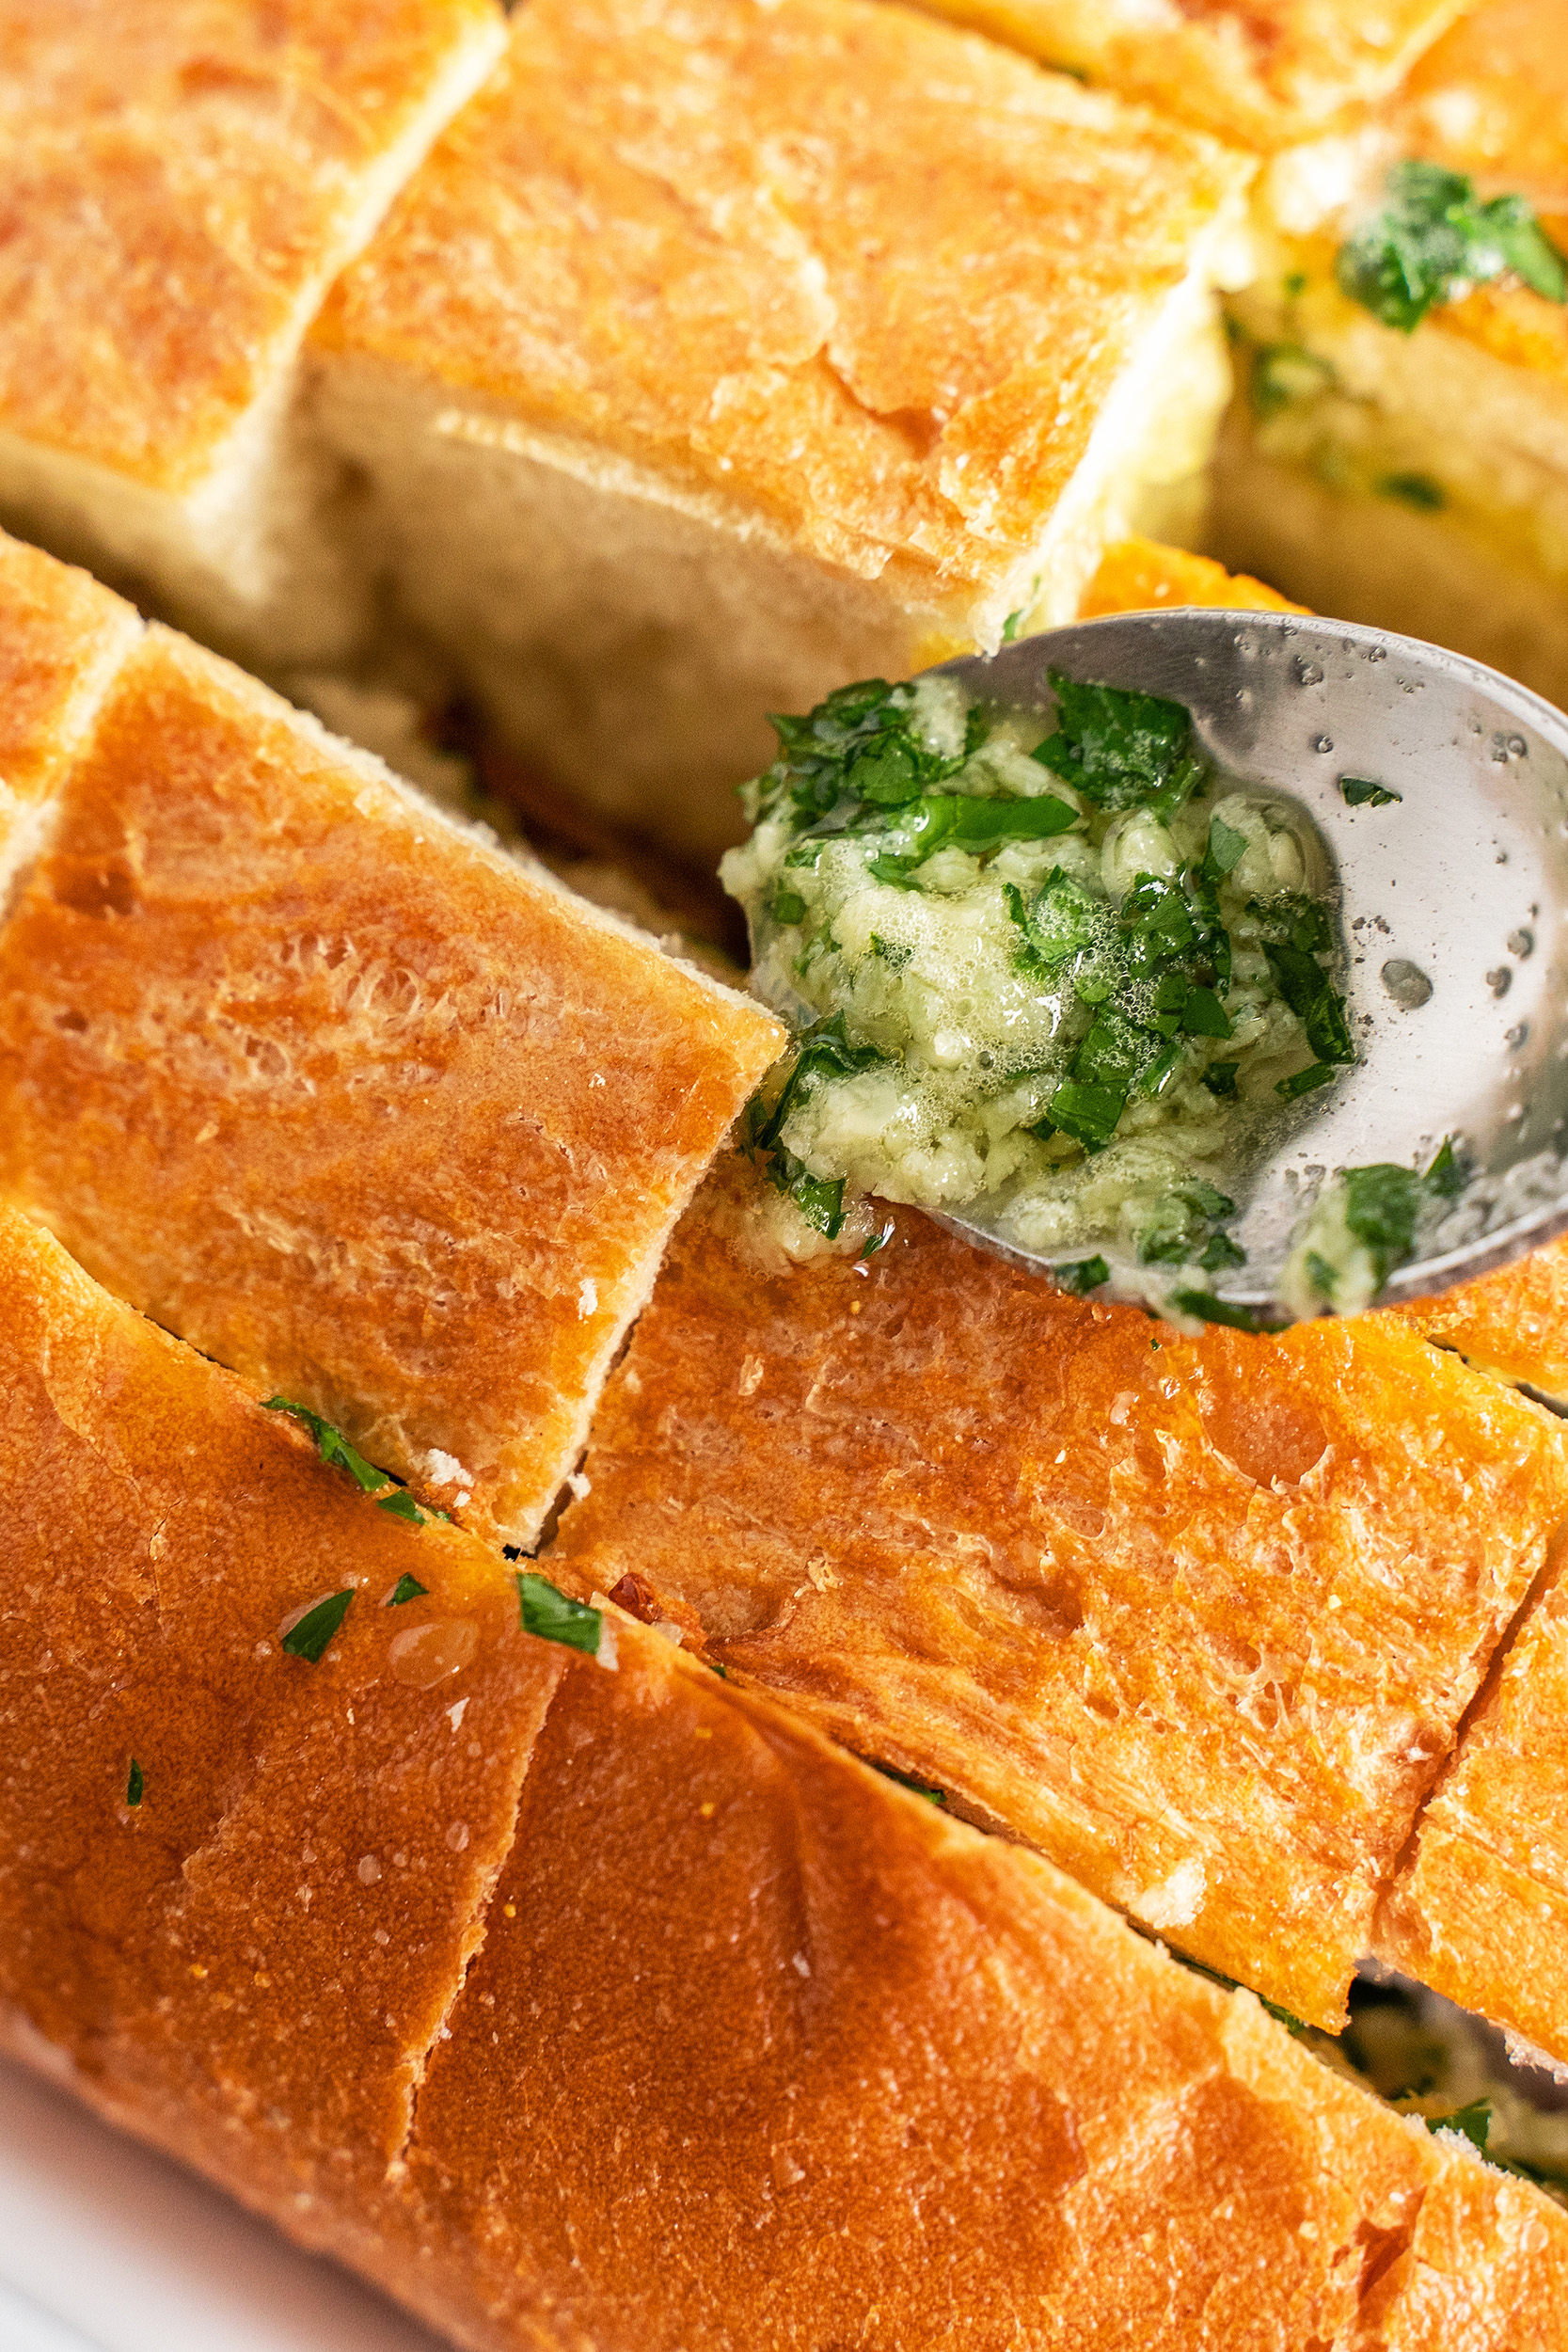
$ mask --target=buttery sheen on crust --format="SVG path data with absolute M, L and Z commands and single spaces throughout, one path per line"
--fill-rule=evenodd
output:
M 0 532 L 0 909 L 13 871 L 37 848 L 44 803 L 86 735 L 110 678 L 139 631 L 135 610 L 85 575 Z
M 709 1656 L 798 1707 L 849 1745 L 949 1792 L 963 1808 L 1028 1838 L 1085 1883 L 1196 1956 L 1310 2020 L 1335 2026 L 1375 1909 L 1495 1647 L 1524 1600 L 1568 1502 L 1568 1449 L 1547 1415 L 1386 1319 L 1318 1323 L 1268 1342 L 1215 1331 L 1191 1342 L 1132 1311 L 1079 1303 L 907 1213 L 868 1266 L 832 1258 L 781 1273 L 755 1255 L 747 1220 L 752 1180 L 732 1160 L 698 1197 L 599 1410 L 585 1468 L 590 1492 L 565 1514 L 550 1572 L 611 1594 L 628 1574 L 641 1611 L 699 1628 Z
M 0 2026 L 10 2045 L 60 2066 L 99 2110 L 212 2175 L 297 2236 L 356 2265 L 467 2345 L 505 2352 L 734 2352 L 736 2346 L 876 2344 L 955 2352 L 1077 2352 L 1134 2343 L 1154 2352 L 1447 2351 L 1561 2346 L 1568 2219 L 1320 2068 L 1251 2001 L 1189 1976 L 1042 1862 L 949 1821 L 622 1619 L 593 1661 L 521 1634 L 510 1581 L 469 1537 L 392 1522 L 227 1375 L 106 1298 L 38 1228 L 0 1207 Z M 356 1596 L 318 1664 L 281 1651 L 278 1633 L 323 1585 Z M 404 1575 L 427 1589 L 386 1606 Z
M 574 1461 L 606 1366 L 650 1284 L 666 1232 L 780 1040 L 768 1016 L 449 824 L 379 769 L 215 658 L 153 628 L 120 669 L 87 753 L 61 789 L 54 833 L 0 941 L 0 1161 L 8 1184 L 111 1289 L 234 1369 L 326 1415 L 371 1455 L 479 1528 L 528 1541 Z
M 1321 132 L 1359 105 L 1391 93 L 1411 64 L 1462 11 L 1466 0 L 1388 0 L 1373 8 L 1364 0 L 928 0 L 928 4 L 1051 63 L 1067 66 L 1148 99 L 1227 137 L 1268 150 Z
M 494 1556 L 467 1535 L 390 1520 L 232 1377 L 106 1296 L 40 1227 L 0 1203 L 0 1719 L 9 1763 L 0 1802 L 0 1997 L 86 2072 L 144 2100 L 164 2139 L 219 2147 L 243 2132 L 252 2197 L 329 2184 L 342 2148 L 387 2164 L 406 2140 L 418 2079 L 478 1939 L 531 1743 L 561 1669 L 552 1653 L 515 1636 L 516 1603 Z M 352 1586 L 356 1598 L 319 1665 L 283 1652 L 279 1638 L 305 1605 Z M 406 1573 L 426 1594 L 395 1611 L 382 1604 Z M 143 1774 L 139 1804 L 127 1803 L 132 1760 Z

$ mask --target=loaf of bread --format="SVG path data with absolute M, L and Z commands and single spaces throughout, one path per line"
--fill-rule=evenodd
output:
M 1535 2191 L 1322 2069 L 1257 2007 L 1180 1968 L 1044 1863 L 950 1820 L 611 1611 L 564 1624 L 578 1648 L 524 1634 L 514 1581 L 473 1537 L 389 1518 L 235 1379 L 108 1299 L 38 1227 L 0 1207 L 0 1971 L 5 2039 L 119 2123 L 194 2164 L 302 2240 L 355 2265 L 476 2352 L 724 2352 L 759 2345 L 1299 2352 L 1302 2346 L 1542 2352 L 1565 2341 L 1568 2219 Z
M 749 1000 L 669 960 L 639 936 L 448 822 L 388 774 L 216 658 L 156 627 L 125 652 L 85 746 L 55 779 L 47 840 L 0 935 L 0 1175 L 114 1291 L 218 1359 L 342 1427 L 368 1454 L 460 1518 L 515 1543 L 531 1541 L 581 1449 L 601 1379 L 651 1283 L 666 1234 L 782 1039 L 778 1025 Z
M 845 0 L 707 0 L 654 8 L 626 0 L 537 0 L 515 17 L 509 57 L 442 138 L 359 262 L 339 282 L 313 334 L 316 425 L 372 487 L 371 524 L 402 614 L 441 648 L 509 740 L 589 801 L 709 856 L 739 830 L 730 788 L 769 756 L 766 710 L 805 708 L 847 676 L 905 674 L 955 648 L 1071 616 L 1107 535 L 1158 491 L 1194 501 L 1228 379 L 1210 290 L 1237 225 L 1245 166 L 1202 139 L 896 8 Z
M 891 1239 L 868 1263 L 830 1254 L 803 1266 L 766 1263 L 756 1238 L 764 1187 L 733 1154 L 690 1212 L 594 1422 L 583 1498 L 565 1512 L 548 1570 L 574 1589 L 616 1593 L 685 1628 L 727 1672 L 777 1693 L 852 1747 L 936 1787 L 971 1817 L 1029 1839 L 1087 1886 L 1198 1958 L 1331 2029 L 1424 1800 L 1568 1509 L 1568 1436 L 1546 1414 L 1387 1316 L 1302 1326 L 1275 1340 L 1212 1330 L 1192 1341 L 1133 1311 L 1077 1302 L 907 1212 L 888 1213 Z
M 293 419 L 293 373 L 301 338 L 334 276 L 365 241 L 439 128 L 492 65 L 505 37 L 498 0 L 283 0 L 265 8 L 194 0 L 6 0 L 0 21 L 7 133 L 0 163 L 0 520 L 141 594 L 216 644 L 277 660 L 327 659 L 356 643 L 365 614 L 341 537 L 318 510 L 335 482 Z

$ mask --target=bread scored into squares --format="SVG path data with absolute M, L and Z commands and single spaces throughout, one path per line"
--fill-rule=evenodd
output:
M 0 520 L 121 584 L 180 623 L 259 662 L 328 659 L 354 642 L 363 613 L 322 507 L 334 478 L 291 421 L 294 361 L 302 335 L 332 278 L 361 245 L 441 125 L 481 80 L 505 38 L 497 0 L 0 0 L 0 79 L 7 100 L 0 186 Z
M 954 650 L 1071 617 L 1104 541 L 1151 502 L 1194 505 L 1228 374 L 1209 289 L 1232 254 L 1245 165 L 1202 138 L 896 7 L 838 0 L 537 0 L 516 15 L 507 59 L 438 142 L 372 245 L 336 287 L 312 337 L 315 424 L 370 484 L 374 542 L 404 616 L 438 644 L 515 748 L 595 804 L 706 855 L 741 830 L 730 787 L 771 756 L 766 711 L 804 709 L 849 676 L 906 675 Z
M 1268 151 L 1313 135 L 1393 91 L 1413 63 L 1462 12 L 1467 0 L 930 0 L 942 13 L 989 32 L 1025 52 L 1145 99 L 1233 140 Z
M 1377 1909 L 1459 1725 L 1568 1512 L 1568 1444 L 1548 1414 L 1386 1317 L 1329 1320 L 1266 1340 L 1213 1330 L 1191 1341 L 1134 1311 L 1075 1301 L 908 1212 L 889 1213 L 890 1240 L 870 1261 L 769 1262 L 763 1184 L 731 1155 L 697 1200 L 596 1416 L 582 1499 L 563 1515 L 549 1573 L 684 1628 L 727 1672 L 773 1692 L 855 1749 L 942 1789 L 971 1816 L 1027 1838 L 1089 1887 L 1188 1953 L 1333 2030 Z
M 393 1520 L 230 1376 L 105 1296 L 37 1226 L 0 1205 L 0 1720 L 11 1766 L 0 1786 L 0 2035 L 117 2122 L 203 2170 L 299 2238 L 356 2266 L 462 2344 L 503 2352 L 721 2352 L 739 2344 L 890 2344 L 991 2352 L 1135 2344 L 1162 2352 L 1559 2347 L 1568 2290 L 1568 2220 L 1536 2192 L 1322 2068 L 1252 2001 L 1183 1971 L 1043 1862 L 950 1820 L 612 1612 L 576 1622 L 592 1653 L 527 1636 L 501 1564 L 461 1531 Z M 338 1627 L 300 1651 L 313 1603 L 336 1595 Z
M 214 656 L 154 627 L 119 670 L 88 745 L 58 789 L 49 839 L 0 938 L 0 1175 L 108 1287 L 215 1358 L 342 1427 L 366 1453 L 462 1518 L 515 1543 L 531 1541 L 583 1442 L 594 1400 L 622 1334 L 650 1288 L 666 1233 L 782 1038 L 762 1010 L 442 818 L 366 755 L 353 751 Z

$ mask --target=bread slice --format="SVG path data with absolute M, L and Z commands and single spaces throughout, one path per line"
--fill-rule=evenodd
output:
M 1420 1822 L 1419 1836 L 1377 1922 L 1377 1950 L 1390 1961 L 1568 2068 L 1568 1585 L 1563 1573 L 1568 1555 L 1560 1546 L 1557 1572 L 1540 1604 L 1528 1613 L 1467 1723 L 1463 1740 Z
M 1212 1331 L 1192 1342 L 1132 1311 L 1082 1304 L 902 1211 L 876 1257 L 768 1264 L 760 1250 L 759 1183 L 731 1158 L 698 1199 L 599 1410 L 584 1469 L 588 1493 L 564 1513 L 549 1573 L 687 1627 L 725 1671 L 775 1692 L 848 1745 L 939 1788 L 970 1816 L 1029 1840 L 1091 1889 L 1194 1955 L 1314 2023 L 1335 2029 L 1376 1907 L 1483 1674 L 1568 1510 L 1568 1442 L 1543 1412 L 1385 1317 L 1304 1326 L 1275 1341 Z
M 327 1417 L 369 1454 L 468 1523 L 515 1543 L 531 1542 L 581 1447 L 604 1372 L 651 1285 L 666 1234 L 782 1038 L 770 1017 L 437 814 L 382 769 L 214 656 L 154 627 L 119 669 L 87 749 L 59 789 L 52 837 L 0 938 L 0 1166 L 6 1183 L 108 1287 L 222 1361 Z
M 365 254 L 341 278 L 312 334 L 318 425 L 370 485 L 372 533 L 402 613 L 442 649 L 512 743 L 601 808 L 706 854 L 738 833 L 730 787 L 770 757 L 766 710 L 804 708 L 848 676 L 905 674 L 945 652 L 1071 615 L 1108 532 L 1128 525 L 1152 485 L 1186 496 L 1204 469 L 1227 373 L 1209 290 L 1236 229 L 1245 166 L 1205 140 L 898 8 L 849 0 L 538 0 L 516 17 L 508 59 L 437 145 Z
M 497 0 L 293 0 L 282 11 L 173 0 L 10 0 L 2 32 L 8 133 L 0 167 L 0 520 L 146 596 L 167 616 L 258 660 L 325 659 L 344 651 L 362 618 L 350 572 L 320 509 L 341 485 L 292 422 L 293 370 L 301 337 L 333 277 L 368 238 L 393 194 L 496 57 L 505 35 Z
M 50 794 L 79 748 L 111 678 L 140 629 L 135 610 L 82 573 L 0 534 L 0 913 L 41 841 Z
M 1413 63 L 1464 10 L 1467 0 L 1397 0 L 1370 10 L 1361 0 L 931 0 L 942 13 L 980 28 L 1033 56 L 1152 101 L 1172 113 L 1244 144 L 1269 151 L 1313 135 L 1366 103 L 1393 92 Z
M 107 1297 L 40 1227 L 0 1203 L 0 1712 L 11 1761 L 0 1810 L 0 1998 L 77 2067 L 138 2101 L 165 2145 L 243 2145 L 250 2196 L 280 2201 L 331 2187 L 345 2147 L 386 2165 L 407 2140 L 416 2087 L 479 1940 L 531 1746 L 560 1674 L 560 1656 L 516 1637 L 516 1601 L 487 1549 L 455 1530 L 403 1523 L 378 1509 L 285 1418 L 264 1412 L 243 1384 Z M 307 1605 L 352 1590 L 341 1630 L 317 1664 L 284 1650 L 281 1638 Z M 385 1605 L 404 1576 L 423 1588 L 412 1604 Z
M 0 2009 L 7 2039 L 123 2124 L 197 2166 L 304 2240 L 355 2265 L 462 2343 L 494 2352 L 719 2352 L 726 2345 L 876 2343 L 994 2352 L 1133 2343 L 1163 2352 L 1368 2345 L 1560 2346 L 1568 2290 L 1568 2217 L 1321 2068 L 1253 2003 L 1181 1970 L 1043 1863 L 954 1823 L 611 1613 L 594 1657 L 523 1635 L 510 1581 L 468 1536 L 391 1520 L 232 1379 L 104 1297 L 45 1235 L 0 1207 L 0 1680 L 8 1767 L 0 1787 Z M 323 1589 L 354 1595 L 319 1662 L 282 1650 L 280 1631 Z
M 1242 378 L 1217 464 L 1213 546 L 1227 564 L 1254 569 L 1316 608 L 1452 645 L 1513 675 L 1558 703 L 1568 699 L 1568 310 L 1516 282 L 1500 279 L 1437 305 L 1409 336 L 1383 324 L 1338 290 L 1335 254 L 1351 227 L 1378 202 L 1386 169 L 1400 155 L 1418 155 L 1474 177 L 1483 196 L 1505 191 L 1529 198 L 1560 246 L 1568 246 L 1568 74 L 1558 0 L 1497 0 L 1462 23 L 1424 58 L 1408 87 L 1354 137 L 1322 141 L 1278 157 L 1258 183 L 1259 210 L 1270 231 L 1256 285 L 1231 302 Z
M 1304 610 L 1258 579 L 1231 573 L 1212 558 L 1134 535 L 1108 546 L 1081 602 L 1079 617 L 1086 619 L 1113 613 L 1182 606 L 1243 610 Z

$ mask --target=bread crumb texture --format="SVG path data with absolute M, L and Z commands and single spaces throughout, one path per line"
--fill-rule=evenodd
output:
M 5 1181 L 110 1288 L 222 1362 L 326 1416 L 372 1458 L 427 1492 L 432 1448 L 464 1466 L 468 1501 L 457 1504 L 450 1482 L 432 1500 L 490 1533 L 528 1541 L 580 1447 L 593 1400 L 626 1322 L 646 1294 L 667 1231 L 780 1041 L 768 1017 L 439 818 L 365 755 L 352 753 L 216 658 L 154 628 L 120 670 L 87 750 L 61 789 L 55 829 L 0 941 L 0 1079 Z
M 83 738 L 110 678 L 139 631 L 134 609 L 81 572 L 0 532 L 0 866 L 4 864 L 8 808 L 13 813 L 40 803 L 57 782 Z
M 268 0 L 264 7 L 202 0 L 6 0 L 0 6 L 0 84 L 7 93 L 0 159 L 0 428 L 173 492 L 188 490 L 293 351 L 325 286 L 372 224 L 362 217 L 376 168 L 404 143 L 457 58 L 494 33 L 495 0 Z
M 616 1671 L 520 1632 L 509 1581 L 468 1536 L 390 1522 L 228 1375 L 105 1297 L 40 1230 L 0 1209 L 0 1704 L 8 1764 L 0 1790 L 0 1990 L 9 2043 L 72 2063 L 74 2085 L 103 2111 L 239 2191 L 297 2236 L 356 2265 L 462 2341 L 501 2352 L 729 2352 L 736 2344 L 885 2344 L 981 2352 L 1124 2342 L 1187 2352 L 1367 2346 L 1544 2346 L 1568 2288 L 1568 2220 L 1530 2189 L 1482 2169 L 1321 2069 L 1256 2007 L 1181 1970 L 1045 1864 L 952 1822 L 625 1622 Z M 406 1618 L 473 1629 L 440 1681 L 420 1688 L 387 1667 Z M 277 1632 L 325 1586 L 355 1597 L 319 1663 L 283 1653 Z M 383 1604 L 405 1574 L 428 1589 L 393 1611 Z M 139 1804 L 126 1804 L 128 1757 L 143 1768 Z
M 1330 127 L 1354 106 L 1391 92 L 1410 66 L 1461 12 L 1466 0 L 934 0 L 943 12 L 1051 62 L 1065 65 L 1148 99 L 1209 129 L 1263 149 L 1276 148 Z
M 1094 1891 L 1306 2019 L 1333 2028 L 1386 1887 L 1494 1650 L 1523 1602 L 1568 1505 L 1568 1443 L 1547 1415 L 1386 1317 L 1318 1322 L 1268 1341 L 1215 1330 L 1190 1341 L 1130 1310 L 1099 1308 L 1050 1290 L 906 1212 L 875 1259 L 774 1272 L 748 1246 L 750 1174 L 732 1159 L 698 1198 L 598 1415 L 585 1469 L 591 1492 L 564 1515 L 551 1573 L 608 1592 L 635 1570 L 670 1617 L 694 1611 L 714 1660 L 783 1695 L 847 1743 L 942 1789 L 978 1818 L 1027 1837 Z
M 1524 1625 L 1466 1726 L 1463 1743 L 1421 1822 L 1417 1847 L 1378 1923 L 1378 1949 L 1410 1973 L 1568 2065 L 1568 1549 L 1560 1544 L 1555 1581 Z
M 1184 130 L 895 7 L 817 0 L 536 0 L 517 16 L 509 59 L 451 127 L 325 308 L 316 339 L 486 399 L 521 422 L 655 468 L 674 492 L 695 488 L 763 516 L 800 548 L 863 579 L 895 566 L 949 590 L 994 582 L 1032 546 L 1082 461 L 1096 421 L 1160 299 L 1188 274 L 1198 243 L 1240 182 L 1238 163 Z

